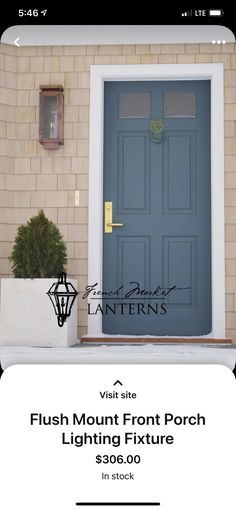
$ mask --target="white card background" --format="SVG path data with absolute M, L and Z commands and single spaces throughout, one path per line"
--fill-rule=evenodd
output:
M 75 502 L 160 502 L 160 510 L 235 510 L 235 474 L 232 461 L 236 454 L 236 388 L 234 376 L 230 370 L 222 366 L 206 365 L 165 365 L 60 365 L 12 366 L 6 370 L 0 382 L 0 441 L 1 463 L 0 467 L 1 493 L 1 510 L 70 510 L 78 508 Z M 64 414 L 70 416 L 74 413 L 92 415 L 121 415 L 126 412 L 144 416 L 168 413 L 180 416 L 201 414 L 206 417 L 206 426 L 119 426 L 114 427 L 90 426 L 30 426 L 30 413 L 41 413 L 46 416 Z M 63 430 L 67 435 L 84 433 L 123 434 L 129 432 L 174 435 L 174 445 L 122 445 L 116 448 L 108 445 L 91 445 L 80 447 L 60 444 Z M 139 465 L 96 464 L 95 457 L 99 455 L 141 455 L 141 461 Z M 119 392 L 127 390 L 138 394 L 136 400 L 101 399 L 98 391 L 115 390 Z M 111 473 L 134 473 L 134 480 L 111 480 Z M 118 378 L 123 384 L 121 389 L 112 386 Z M 110 480 L 101 480 L 102 472 L 110 475 Z

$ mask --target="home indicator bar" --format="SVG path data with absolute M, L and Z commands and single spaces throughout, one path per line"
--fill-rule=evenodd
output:
M 76 505 L 79 506 L 151 506 L 160 506 L 160 503 L 158 502 L 118 502 L 120 503 L 114 502 L 77 502 Z

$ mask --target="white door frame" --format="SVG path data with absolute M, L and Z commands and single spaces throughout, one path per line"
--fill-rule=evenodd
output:
M 154 64 L 140 65 L 97 65 L 91 66 L 90 91 L 90 145 L 89 156 L 90 160 L 89 167 L 89 217 L 88 254 L 88 285 L 98 282 L 98 287 L 102 291 L 103 229 L 103 160 L 104 122 L 104 81 L 144 81 L 173 80 L 211 80 L 211 211 L 212 281 L 212 332 L 204 338 L 225 338 L 225 277 L 224 254 L 224 111 L 223 78 L 223 64 L 166 64 L 162 65 Z M 88 315 L 88 336 L 107 336 L 102 334 L 102 315 L 99 313 L 95 315 Z

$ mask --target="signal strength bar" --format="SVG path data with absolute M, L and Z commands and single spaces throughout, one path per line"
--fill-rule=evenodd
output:
M 192 16 L 192 10 L 188 11 L 186 11 L 182 13 L 181 12 L 181 16 Z

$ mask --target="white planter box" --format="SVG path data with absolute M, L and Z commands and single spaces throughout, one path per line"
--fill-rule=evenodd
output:
M 52 285 L 58 279 L 32 279 L 5 278 L 0 280 L 0 345 L 15 346 L 60 347 L 67 347 L 77 343 L 77 301 L 74 302 L 70 316 L 62 327 L 58 326 L 57 319 L 51 302 L 47 293 Z M 67 280 L 70 282 L 77 288 L 77 282 L 74 280 Z

